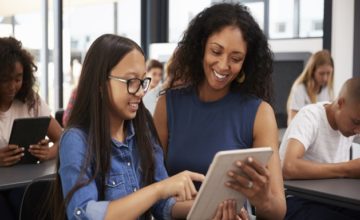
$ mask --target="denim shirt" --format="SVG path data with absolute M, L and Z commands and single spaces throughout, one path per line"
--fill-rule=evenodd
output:
M 134 192 L 143 186 L 142 182 L 139 156 L 136 149 L 135 140 L 135 133 L 132 123 L 130 122 L 127 136 L 124 143 L 119 142 L 113 139 L 112 142 L 112 150 L 110 171 L 106 178 L 106 182 L 105 197 L 104 201 L 99 201 L 98 194 L 99 187 L 95 181 L 90 182 L 89 184 L 81 188 L 74 193 L 66 209 L 67 216 L 69 220 L 76 219 L 104 219 L 109 202 L 123 197 Z M 60 161 L 59 173 L 61 180 L 64 198 L 77 182 L 84 160 L 88 146 L 87 141 L 87 135 L 84 131 L 75 128 L 71 128 L 62 135 L 60 142 L 60 151 L 59 153 Z M 171 219 L 171 210 L 175 202 L 174 198 L 158 201 L 151 209 L 152 215 L 157 219 Z M 162 148 L 157 144 L 154 148 L 155 168 L 155 181 L 159 181 L 169 177 L 164 166 Z M 84 178 L 89 179 L 92 175 L 92 171 L 90 167 L 86 172 Z

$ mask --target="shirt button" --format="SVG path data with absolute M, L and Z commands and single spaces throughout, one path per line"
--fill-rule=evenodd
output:
M 129 166 L 132 164 L 129 162 L 126 164 Z
M 76 215 L 80 215 L 81 214 L 81 210 L 79 209 L 77 209 L 76 214 Z
M 132 190 L 135 192 L 138 190 L 135 188 Z
M 114 180 L 112 183 L 114 186 L 116 184 Z

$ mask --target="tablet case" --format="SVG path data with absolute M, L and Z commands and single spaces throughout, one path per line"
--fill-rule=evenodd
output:
M 24 152 L 24 156 L 22 158 L 19 163 L 37 163 L 39 159 L 28 152 L 29 145 L 36 144 L 41 140 L 44 139 L 47 133 L 50 121 L 50 117 L 37 117 L 35 118 L 18 118 L 14 120 L 10 137 L 9 144 L 15 144 L 25 148 Z
M 243 207 L 246 200 L 245 196 L 238 192 L 225 186 L 225 182 L 229 181 L 230 179 L 227 174 L 229 170 L 239 170 L 234 166 L 235 161 L 240 160 L 242 161 L 251 155 L 256 160 L 265 165 L 269 159 L 272 153 L 272 149 L 269 147 L 262 147 L 260 148 L 255 148 L 234 150 L 220 151 L 215 155 L 204 180 L 196 197 L 193 205 L 187 217 L 187 220 L 205 220 L 212 219 L 214 216 L 218 205 L 225 200 L 230 199 L 235 199 L 237 203 L 237 213 L 239 213 L 241 208 Z

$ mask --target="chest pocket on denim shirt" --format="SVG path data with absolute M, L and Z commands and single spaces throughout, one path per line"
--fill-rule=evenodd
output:
M 117 173 L 119 174 L 112 174 L 106 178 L 106 186 L 105 197 L 110 200 L 114 200 L 127 195 L 125 184 L 124 176 L 125 175 Z

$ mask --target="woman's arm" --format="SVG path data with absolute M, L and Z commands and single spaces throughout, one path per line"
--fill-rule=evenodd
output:
M 269 104 L 262 102 L 257 112 L 253 129 L 253 147 L 261 147 L 268 146 L 273 149 L 273 153 L 269 160 L 267 166 L 263 166 L 257 161 L 250 157 L 243 161 L 237 161 L 236 165 L 241 172 L 246 175 L 240 175 L 235 171 L 231 171 L 227 174 L 235 181 L 225 183 L 230 187 L 246 196 L 252 205 L 255 206 L 257 219 L 283 219 L 286 211 L 286 206 L 280 162 L 278 150 L 278 134 L 277 127 L 273 111 Z
M 263 101 L 260 105 L 256 115 L 253 133 L 254 137 L 253 142 L 253 147 L 269 146 L 273 149 L 273 153 L 268 163 L 269 177 L 269 191 L 263 194 L 267 196 L 264 199 L 263 196 L 257 196 L 252 200 L 250 200 L 251 204 L 256 207 L 256 214 L 258 218 L 271 219 L 283 219 L 285 215 L 286 209 L 286 205 L 283 184 L 283 180 L 278 149 L 279 146 L 278 141 L 278 130 L 273 110 L 269 104 Z
M 155 109 L 154 115 L 153 117 L 155 126 L 159 135 L 162 147 L 163 147 L 164 154 L 165 156 L 167 152 L 168 142 L 168 123 L 166 105 L 166 94 L 159 96 Z

